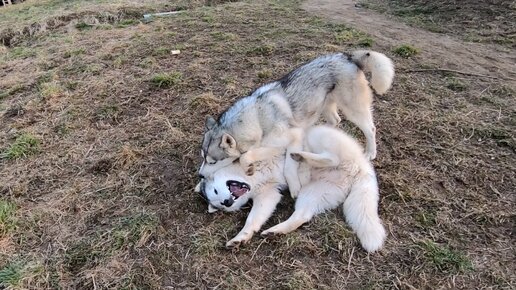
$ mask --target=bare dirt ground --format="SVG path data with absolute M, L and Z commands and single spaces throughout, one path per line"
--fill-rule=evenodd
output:
M 377 42 L 387 46 L 395 46 L 401 42 L 410 43 L 420 48 L 425 52 L 420 56 L 425 58 L 425 64 L 452 69 L 459 69 L 474 73 L 510 78 L 516 81 L 516 56 L 513 49 L 506 49 L 500 46 L 478 43 L 466 42 L 452 35 L 441 34 L 410 26 L 390 17 L 376 13 L 368 9 L 360 8 L 364 6 L 348 0 L 341 1 L 331 0 L 309 0 L 302 4 L 303 8 L 320 16 L 353 26 L 373 36 Z
M 514 87 L 514 50 L 506 44 L 465 42 L 458 28 L 438 34 L 404 24 L 402 19 L 355 7 L 351 1 L 215 1 L 111 1 L 29 1 L 0 11 L 0 22 L 15 19 L 21 23 L 10 31 L 0 30 L 0 36 L 15 33 L 14 41 L 0 48 L 0 289 L 456 289 L 512 289 L 516 287 L 515 239 L 516 103 Z M 256 237 L 237 252 L 227 251 L 222 245 L 243 226 L 247 212 L 207 215 L 205 202 L 193 192 L 205 115 L 217 115 L 239 97 L 268 81 L 279 78 L 294 67 L 318 55 L 365 47 L 386 53 L 396 63 L 397 73 L 393 89 L 374 101 L 379 154 L 375 162 L 381 191 L 380 214 L 390 234 L 383 250 L 369 256 L 361 248 L 338 210 L 322 215 L 291 235 L 266 239 Z M 140 19 L 143 12 L 188 9 L 182 14 L 145 23 Z M 293 201 L 286 197 L 266 227 L 285 219 L 293 210 Z M 502 14 L 491 22 L 509 37 L 510 26 L 499 24 Z M 399 56 L 399 46 L 415 48 L 410 57 Z M 343 128 L 363 139 L 357 129 L 344 121 Z M 436 71 L 437 67 L 451 69 L 485 76 Z M 23 33 L 40 25 L 36 33 Z M 174 55 L 169 51 L 180 49 L 182 54 Z M 468 33 L 478 28 L 468 26 Z

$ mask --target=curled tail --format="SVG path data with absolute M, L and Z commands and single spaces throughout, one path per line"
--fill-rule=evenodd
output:
M 364 72 L 371 72 L 371 79 L 370 84 L 378 94 L 384 94 L 390 87 L 392 83 L 394 76 L 394 66 L 392 62 L 388 57 L 381 53 L 373 51 L 359 50 L 351 53 L 351 57 L 352 61 L 358 65 Z
M 357 180 L 353 185 L 349 194 L 344 203 L 343 208 L 346 220 L 357 235 L 363 248 L 369 252 L 373 252 L 381 248 L 386 237 L 386 233 L 384 228 L 378 215 L 378 206 L 379 198 L 378 187 L 375 174 L 371 166 L 367 172 L 360 173 Z

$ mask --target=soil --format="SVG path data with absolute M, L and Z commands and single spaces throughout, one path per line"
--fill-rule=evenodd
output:
M 35 34 L 20 34 L 0 50 L 0 288 L 17 289 L 512 289 L 516 287 L 515 215 L 516 159 L 516 106 L 514 52 L 506 45 L 465 42 L 458 29 L 438 34 L 402 23 L 403 19 L 369 10 L 350 1 L 182 1 L 149 1 L 119 0 L 112 8 L 111 1 L 79 1 L 29 0 L 0 11 L 9 19 L 30 19 L 16 25 L 31 27 L 46 26 Z M 291 234 L 267 239 L 257 236 L 237 251 L 227 251 L 223 245 L 241 229 L 249 209 L 230 214 L 208 214 L 206 202 L 194 192 L 200 160 L 199 151 L 206 115 L 217 115 L 243 95 L 319 55 L 365 48 L 386 53 L 397 66 L 393 88 L 383 96 L 375 96 L 374 113 L 378 142 L 378 157 L 374 162 L 380 186 L 380 215 L 389 233 L 385 246 L 379 253 L 367 254 L 343 219 L 341 209 L 325 213 Z M 194 2 L 186 12 L 145 23 L 135 15 L 102 21 L 98 15 L 117 15 L 121 11 L 164 11 Z M 266 228 L 286 219 L 293 211 L 293 201 L 285 197 Z M 417 48 L 409 58 L 395 53 L 401 45 Z M 361 132 L 344 120 L 341 127 L 363 141 Z M 443 6 L 455 1 L 433 1 Z M 62 25 L 49 25 L 55 17 Z

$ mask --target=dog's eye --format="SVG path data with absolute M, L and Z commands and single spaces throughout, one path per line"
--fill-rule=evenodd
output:
M 217 161 L 211 161 L 213 162 L 208 162 L 208 164 L 213 165 L 217 163 Z
M 215 189 L 214 191 L 216 195 L 218 195 L 218 191 Z

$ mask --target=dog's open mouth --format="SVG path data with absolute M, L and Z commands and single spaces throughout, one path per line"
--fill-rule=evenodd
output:
M 228 189 L 235 198 L 236 199 L 250 191 L 250 187 L 249 185 L 245 183 L 232 180 L 228 180 L 226 184 Z

